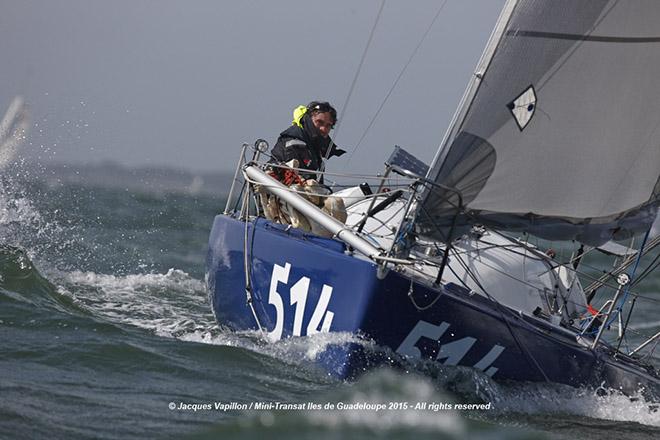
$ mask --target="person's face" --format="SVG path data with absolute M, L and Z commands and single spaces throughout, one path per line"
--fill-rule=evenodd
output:
M 331 130 L 334 124 L 333 118 L 329 112 L 319 113 L 314 114 L 311 118 L 314 125 L 319 131 L 323 137 L 328 137 Z

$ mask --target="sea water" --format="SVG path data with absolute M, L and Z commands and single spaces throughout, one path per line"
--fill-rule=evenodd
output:
M 604 390 L 596 391 L 551 384 L 501 384 L 471 369 L 422 363 L 403 370 L 377 369 L 349 383 L 332 379 L 315 367 L 314 359 L 329 344 L 354 341 L 372 350 L 382 349 L 348 334 L 321 334 L 269 343 L 257 332 L 230 332 L 218 326 L 211 311 L 203 277 L 207 239 L 212 220 L 224 205 L 224 188 L 201 194 L 169 187 L 165 190 L 137 183 L 108 185 L 63 181 L 48 172 L 14 166 L 4 171 L 0 188 L 0 438 L 101 439 L 153 438 L 324 439 L 367 438 L 433 439 L 554 438 L 659 438 L 660 412 L 653 403 Z M 638 306 L 638 318 L 633 327 L 644 335 L 660 331 L 660 276 L 654 273 L 640 288 L 645 296 L 657 299 Z

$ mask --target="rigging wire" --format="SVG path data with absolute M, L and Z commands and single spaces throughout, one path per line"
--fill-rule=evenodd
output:
M 652 262 L 643 270 L 639 277 L 630 284 L 629 288 L 635 285 L 639 282 L 647 275 L 651 272 L 660 264 L 658 261 L 659 256 L 656 256 Z M 479 281 L 480 280 L 475 279 L 474 275 L 465 265 L 460 255 L 458 255 L 462 252 L 456 252 L 454 249 L 454 255 L 458 258 L 459 264 L 463 265 L 465 270 L 477 285 L 481 288 L 485 295 L 495 302 L 498 303 L 495 299 L 490 296 L 485 290 Z M 526 258 L 539 259 L 538 257 L 535 258 L 531 255 L 521 253 L 515 250 L 515 245 L 510 249 L 511 245 L 500 246 L 499 247 L 507 249 L 511 252 L 521 255 L 525 256 Z M 647 300 L 656 301 L 660 301 L 657 299 L 643 296 L 629 290 L 628 293 L 636 299 L 638 298 Z M 623 327 L 624 333 L 628 330 L 636 334 L 639 332 L 635 332 L 633 328 L 628 328 L 630 317 L 630 312 Z M 487 245 L 485 249 L 496 247 L 493 243 L 488 243 L 487 241 L 483 242 Z M 580 305 L 566 298 L 562 298 L 565 303 L 572 303 L 575 305 Z M 253 313 L 258 326 L 261 328 L 261 326 L 256 315 L 255 311 L 253 309 Z M 513 244 L 515 240 L 505 235 L 502 237 L 508 238 Z M 532 358 L 531 360 L 535 363 L 537 362 L 530 353 L 528 353 Z M 247 182 L 245 183 L 255 183 L 246 178 Z M 622 339 L 621 337 L 619 340 L 619 346 L 621 345 Z M 523 245 L 518 241 L 516 241 L 518 246 Z M 520 347 L 522 350 L 527 351 L 525 347 Z M 249 290 L 249 280 L 246 284 Z M 511 333 L 515 340 L 516 338 L 515 334 Z M 573 270 L 573 272 L 580 273 L 576 270 Z M 544 371 L 540 370 L 543 375 L 544 375 Z M 456 277 L 456 273 L 452 270 L 452 271 Z M 387 193 L 383 193 L 380 195 L 384 195 Z M 517 281 L 522 282 L 522 279 Z M 245 292 L 249 295 L 250 292 Z M 239 201 L 241 198 L 239 194 Z M 276 166 L 278 165 L 272 164 L 270 164 Z M 634 305 L 635 300 L 632 304 Z M 332 174 L 331 172 L 327 174 Z M 376 175 L 372 177 L 377 177 Z M 520 341 L 515 341 L 518 343 Z M 509 330 L 512 332 L 512 329 Z M 515 279 L 515 277 L 511 277 Z M 319 194 L 313 194 L 318 195 Z
M 369 37 L 357 69 L 342 107 L 341 106 L 340 112 L 334 133 L 335 138 L 337 137 L 341 123 L 346 112 L 350 99 L 351 98 L 356 84 L 369 49 L 372 42 L 375 31 L 385 5 L 386 0 L 382 0 L 381 4 L 374 23 L 371 29 Z M 326 159 L 327 159 L 332 148 L 328 148 L 328 150 Z
M 622 310 L 626 302 L 630 292 L 631 282 L 625 285 L 623 297 L 620 301 L 620 303 L 618 306 L 615 304 L 616 311 L 612 310 L 615 314 L 608 321 L 605 325 L 611 325 L 617 315 L 622 313 Z M 643 255 L 643 251 L 650 234 L 650 230 L 646 232 L 646 233 L 641 244 L 639 251 L 638 251 L 636 260 L 630 273 L 630 281 L 634 280 L 636 272 L 640 262 Z
M 297 189 L 290 186 L 289 187 L 281 188 L 286 191 L 300 195 L 312 196 L 321 198 L 336 197 L 336 193 L 325 194 Z M 246 176 L 244 176 L 246 182 L 253 185 L 257 185 L 263 188 L 279 188 L 279 185 L 275 184 L 267 184 L 261 183 Z M 392 192 L 382 192 L 380 193 L 374 193 L 364 198 L 377 198 L 375 197 L 390 195 Z M 406 188 L 399 190 L 406 192 Z M 275 181 L 281 185 L 282 183 Z
M 460 256 L 456 255 L 459 263 L 470 276 L 476 284 L 489 299 L 495 304 L 497 309 L 500 314 L 502 320 L 507 327 L 514 341 L 520 350 L 526 356 L 528 363 L 531 359 L 530 365 L 531 363 L 542 375 L 546 382 L 551 382 L 539 363 L 533 355 L 523 343 L 518 338 L 506 317 L 504 311 L 508 309 L 489 294 L 478 278 Z
M 627 331 L 630 319 L 636 303 L 637 297 L 633 298 L 632 303 L 629 309 L 627 317 L 624 326 L 623 324 L 622 334 L 617 345 L 616 350 L 619 351 L 622 342 Z
M 500 303 L 487 292 L 484 287 L 475 275 L 462 258 L 461 252 L 453 252 L 457 259 L 458 263 L 462 266 L 466 273 L 472 280 L 482 291 L 487 297 L 500 307 Z M 641 295 L 628 291 L 628 293 L 636 299 L 657 300 L 654 298 L 645 297 Z M 562 296 L 562 300 L 566 304 L 570 303 L 576 306 L 585 307 L 581 304 L 576 302 Z M 503 246 L 502 248 L 519 255 L 525 255 L 521 253 L 512 249 L 508 246 Z M 658 264 L 653 264 L 658 259 L 654 259 L 654 260 L 647 268 L 644 272 L 645 274 L 647 270 L 652 270 L 652 265 L 654 268 Z M 514 244 L 514 239 L 505 235 L 501 236 L 509 240 Z M 513 279 L 524 284 L 526 284 L 525 280 L 521 280 L 514 277 L 510 277 Z M 625 326 L 622 326 L 625 334 L 626 329 L 630 331 L 631 329 L 627 329 L 628 323 L 627 321 Z M 518 244 L 524 247 L 528 247 L 522 243 L 518 241 Z M 536 358 L 535 360 L 532 355 L 532 361 L 536 364 Z M 509 275 L 503 272 L 500 274 L 507 276 Z M 577 270 L 572 271 L 578 274 L 580 273 Z M 636 334 L 642 335 L 641 333 L 637 332 L 632 332 Z M 540 370 L 542 374 L 544 374 L 543 370 Z M 526 258 L 530 258 L 529 254 Z M 516 337 L 512 332 L 512 336 Z M 423 213 L 425 211 L 422 207 Z M 455 271 L 454 273 L 455 277 L 456 275 Z M 465 283 L 461 280 L 463 284 Z M 621 343 L 621 340 L 618 342 Z
M 512 313 L 513 312 L 488 293 L 488 292 L 478 278 L 477 274 L 473 273 L 472 269 L 464 262 L 460 255 L 454 253 L 458 262 L 481 290 L 487 298 L 493 302 L 509 332 L 520 351 L 525 357 L 530 366 L 535 367 L 539 371 L 546 382 L 550 381 L 544 370 L 534 356 L 524 344 L 519 339 L 515 333 L 509 321 L 505 315 L 505 311 L 511 317 L 518 319 L 523 323 L 528 324 L 525 320 Z M 420 212 L 428 216 L 430 221 L 434 225 L 436 229 L 440 231 L 441 229 L 422 206 Z M 447 247 L 444 252 L 448 252 L 451 250 Z
M 565 267 L 576 274 L 586 278 L 600 283 L 602 288 L 603 287 L 614 289 L 618 287 L 611 285 L 607 282 L 600 279 L 596 280 L 596 278 L 588 273 L 569 268 L 566 265 L 562 265 Z M 646 296 L 629 290 L 629 295 L 641 299 L 654 302 L 660 302 L 660 299 Z M 649 273 L 656 269 L 660 263 L 656 257 L 643 272 L 642 275 L 646 276 Z M 514 247 L 520 246 L 527 247 L 524 243 L 505 234 L 498 234 L 502 237 L 511 242 Z M 649 242 L 647 249 L 657 246 L 660 241 L 658 236 Z M 511 248 L 508 246 L 499 246 L 503 248 L 507 248 L 510 252 L 523 256 L 524 254 Z M 420 213 L 421 212 L 431 219 L 430 215 L 422 205 Z M 535 252 L 539 252 L 535 249 L 541 248 L 538 242 L 535 247 L 529 249 Z M 615 272 L 604 272 L 613 278 L 616 276 Z M 637 283 L 633 281 L 630 287 L 635 286 Z M 438 232 L 442 230 L 436 225 Z M 584 289 L 586 293 L 589 288 Z M 435 226 L 435 221 L 431 221 Z M 585 266 L 584 262 L 581 266 Z M 559 266 L 563 264 L 558 263 Z
M 340 109 L 340 113 L 334 135 L 336 137 L 350 100 L 366 57 L 370 46 L 378 23 L 385 5 L 385 0 L 383 0 L 377 14 L 376 19 L 371 29 L 370 34 L 359 64 L 353 79 L 343 106 Z M 323 159 L 321 162 L 320 171 L 325 171 L 325 162 L 329 159 L 334 147 L 334 141 L 331 140 Z M 352 154 L 349 160 L 352 158 Z
M 653 260 L 632 283 L 633 285 L 634 286 L 638 284 L 651 273 L 653 273 L 660 265 L 660 252 Z
M 356 174 L 342 173 L 323 171 L 314 171 L 315 173 L 320 174 L 327 176 L 344 177 L 360 179 L 365 179 L 382 180 L 383 176 L 379 174 L 374 175 L 362 174 Z M 267 163 L 268 167 L 274 168 L 278 168 L 309 173 L 310 169 L 291 167 L 286 165 L 275 163 Z M 415 181 L 415 178 L 402 176 L 398 176 L 396 177 L 389 177 L 388 179 L 389 181 L 398 180 L 411 183 Z M 409 186 L 409 183 L 405 185 Z
M 400 80 L 422 45 L 434 24 L 437 20 L 448 0 L 444 0 L 428 27 L 409 58 L 378 108 L 353 150 L 348 160 L 350 161 L 376 120 Z

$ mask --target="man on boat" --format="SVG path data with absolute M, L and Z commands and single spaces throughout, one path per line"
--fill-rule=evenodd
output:
M 329 135 L 337 120 L 337 111 L 327 102 L 313 101 L 306 106 L 299 106 L 294 109 L 292 125 L 281 133 L 272 151 L 270 163 L 278 165 L 271 168 L 270 175 L 282 182 L 330 215 L 343 222 L 346 218 L 346 212 L 342 199 L 329 196 L 331 192 L 328 188 L 322 185 L 323 181 L 324 159 L 334 156 L 342 156 L 346 151 L 336 147 Z M 321 235 L 326 235 L 326 231 L 307 219 L 294 209 L 276 199 L 261 192 L 260 196 L 263 209 L 267 218 Z
M 324 169 L 323 162 L 324 158 L 343 155 L 346 151 L 336 147 L 329 135 L 337 120 L 337 111 L 327 102 L 313 101 L 306 106 L 299 106 L 294 109 L 292 125 L 281 133 L 273 149 L 271 162 L 285 164 L 297 159 L 298 164 L 295 168 L 313 171 L 320 171 Z M 323 176 L 318 176 L 314 173 L 301 171 L 297 173 L 304 179 L 314 178 L 323 184 Z M 283 178 L 282 173 L 278 173 Z

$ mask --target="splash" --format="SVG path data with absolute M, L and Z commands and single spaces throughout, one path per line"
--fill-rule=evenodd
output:
M 47 237 L 61 234 L 62 228 L 58 225 L 47 221 L 40 213 L 29 198 L 24 195 L 16 186 L 12 180 L 8 178 L 4 178 L 0 187 L 0 240 L 6 244 L 11 244 L 28 248 L 39 239 L 43 240 Z
M 34 262 L 44 256 L 52 256 L 59 255 L 61 259 L 76 241 L 78 237 L 76 226 L 63 224 L 57 219 L 62 213 L 57 209 L 53 212 L 44 212 L 40 209 L 38 200 L 44 196 L 38 186 L 30 181 L 36 178 L 18 164 L 14 164 L 6 169 L 0 179 L 0 243 L 22 248 Z
M 382 415 L 375 411 L 362 411 L 358 410 L 338 411 L 310 412 L 307 416 L 310 422 L 332 429 L 351 428 L 365 429 L 377 435 L 389 433 L 400 429 L 404 430 L 411 429 L 441 433 L 451 438 L 463 438 L 467 432 L 466 421 L 455 411 L 424 411 L 414 408 L 415 402 L 452 402 L 454 398 L 440 391 L 432 381 L 416 375 L 402 375 L 390 370 L 379 370 L 361 378 L 353 387 L 341 390 L 332 397 L 335 401 L 344 403 L 349 407 L 353 404 L 369 403 L 373 405 L 386 405 Z M 393 409 L 392 403 L 403 404 Z
M 581 388 L 573 388 L 565 385 L 557 384 L 525 383 L 521 384 L 509 384 L 498 387 L 498 394 L 492 396 L 496 410 L 501 415 L 515 413 L 533 415 L 562 415 L 581 416 L 596 419 L 616 421 L 635 422 L 645 425 L 660 427 L 660 413 L 657 403 L 648 401 L 641 395 L 629 397 L 615 390 L 601 388 L 596 390 Z
M 417 361 L 408 365 L 409 371 L 432 378 L 437 386 L 467 401 L 491 402 L 494 410 L 486 419 L 497 419 L 515 413 L 533 416 L 580 416 L 603 420 L 634 422 L 651 426 L 660 426 L 660 414 L 658 403 L 647 400 L 641 394 L 629 397 L 616 390 L 601 388 L 595 390 L 587 388 L 575 388 L 564 384 L 519 382 L 498 383 L 482 372 L 472 368 L 457 366 L 446 366 L 430 361 Z
M 59 293 L 72 299 L 76 304 L 95 316 L 120 325 L 128 325 L 148 330 L 161 337 L 178 339 L 182 341 L 242 348 L 293 364 L 298 364 L 302 361 L 313 364 L 328 346 L 355 343 L 369 350 L 382 350 L 371 342 L 351 333 L 334 332 L 317 334 L 309 337 L 287 338 L 272 344 L 261 332 L 255 330 L 235 332 L 219 327 L 212 314 L 205 283 L 192 277 L 182 270 L 171 269 L 163 274 L 136 274 L 121 276 L 78 271 L 67 272 L 54 270 L 47 271 L 48 276 L 57 286 Z
M 252 433 L 248 438 L 263 435 L 267 437 L 275 433 L 292 438 L 325 438 L 329 432 L 332 438 L 389 438 L 412 439 L 488 439 L 505 438 L 509 439 L 544 438 L 543 434 L 504 426 L 500 426 L 466 417 L 464 411 L 455 410 L 451 407 L 457 398 L 438 387 L 436 383 L 427 377 L 415 374 L 405 374 L 388 369 L 380 369 L 370 372 L 353 383 L 346 383 L 329 388 L 311 397 L 310 401 L 317 402 L 318 409 L 292 412 L 282 411 L 247 411 L 236 421 L 215 428 L 203 438 L 214 438 L 235 437 L 236 428 Z
M 207 296 L 204 283 L 177 269 L 171 269 L 164 274 L 137 274 L 122 276 L 78 271 L 66 272 L 54 270 L 49 271 L 49 278 L 55 282 L 60 293 L 69 297 L 76 303 L 94 315 L 115 323 L 129 325 L 149 330 L 160 336 L 167 337 L 180 338 L 216 327 L 207 302 Z

